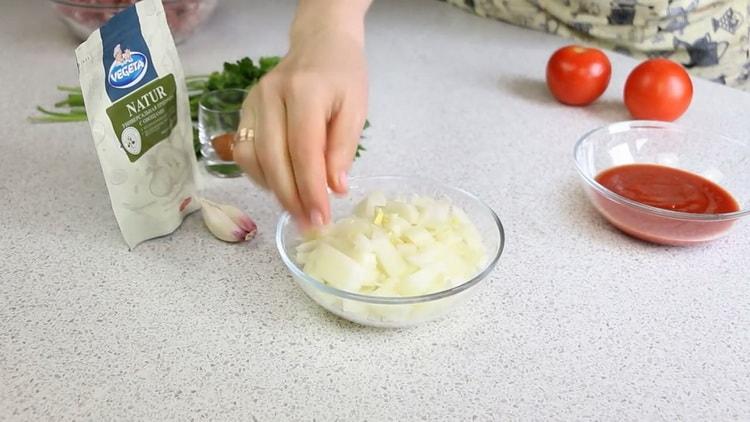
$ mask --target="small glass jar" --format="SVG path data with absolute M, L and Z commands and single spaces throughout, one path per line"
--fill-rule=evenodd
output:
M 199 138 L 201 145 L 201 153 L 208 172 L 219 177 L 236 177 L 242 174 L 241 169 L 235 164 L 232 156 L 233 142 L 236 130 L 239 124 L 242 104 L 248 91 L 240 89 L 228 89 L 209 92 L 203 95 L 199 101 L 198 122 Z

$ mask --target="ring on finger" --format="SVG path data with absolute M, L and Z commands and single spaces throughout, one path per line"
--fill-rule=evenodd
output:
M 237 133 L 234 140 L 234 145 L 244 142 L 254 142 L 255 138 L 255 130 L 248 128 L 241 128 Z

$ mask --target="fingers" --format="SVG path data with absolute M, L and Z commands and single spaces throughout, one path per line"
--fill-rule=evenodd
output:
M 268 186 L 276 195 L 283 207 L 289 211 L 292 216 L 304 223 L 310 221 L 303 211 L 298 193 L 286 139 L 286 111 L 281 98 L 276 91 L 266 88 L 259 84 L 259 91 L 258 95 L 262 105 L 258 111 L 255 137 L 255 153 Z
M 268 188 L 267 182 L 260 163 L 259 163 L 255 146 L 255 140 L 235 142 L 233 149 L 233 159 L 249 176 L 256 184 L 263 188 Z M 243 129 L 250 129 L 254 131 L 256 127 L 256 115 L 255 108 L 257 104 L 257 91 L 252 90 L 248 95 L 243 105 L 242 113 L 238 127 L 238 133 Z
M 286 107 L 287 113 L 287 131 L 289 151 L 298 193 L 303 207 L 310 223 L 317 225 L 326 224 L 330 219 L 329 203 L 327 194 L 325 153 L 326 143 L 326 103 L 321 103 L 320 96 L 312 95 L 307 95 L 287 101 Z
M 347 175 L 352 163 L 362 129 L 366 105 L 366 89 L 363 95 L 352 95 L 353 101 L 337 100 L 324 92 L 313 95 L 310 83 L 304 83 L 305 91 L 293 86 L 284 88 L 283 81 L 269 79 L 267 74 L 266 79 L 252 88 L 244 104 L 239 128 L 254 129 L 255 141 L 238 141 L 234 148 L 234 161 L 259 185 L 273 191 L 281 204 L 304 228 L 326 224 L 330 221 L 330 209 L 327 186 L 340 195 L 347 192 Z
M 345 102 L 336 115 L 334 115 L 329 125 L 328 141 L 325 153 L 327 183 L 335 193 L 344 194 L 348 191 L 348 173 L 352 164 L 364 123 L 364 113 L 358 115 L 358 108 Z

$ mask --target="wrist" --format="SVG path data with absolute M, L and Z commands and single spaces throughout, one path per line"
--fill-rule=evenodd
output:
M 364 17 L 371 0 L 300 0 L 290 32 L 290 42 L 293 47 L 297 42 L 326 33 L 334 33 L 343 35 L 364 46 Z

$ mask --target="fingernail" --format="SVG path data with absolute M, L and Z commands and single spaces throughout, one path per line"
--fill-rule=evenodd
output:
M 340 189 L 344 191 L 348 191 L 348 175 L 346 171 L 341 171 L 339 174 L 339 181 L 338 179 Z
M 317 210 L 313 210 L 310 214 L 310 221 L 314 226 L 318 227 L 323 225 L 323 217 L 321 213 Z

